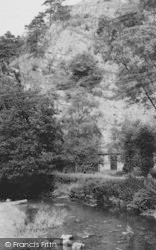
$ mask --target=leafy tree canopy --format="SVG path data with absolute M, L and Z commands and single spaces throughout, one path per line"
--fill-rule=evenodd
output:
M 154 166 L 153 155 L 153 154 L 155 150 L 155 130 L 153 130 L 152 126 L 146 125 L 142 123 L 139 121 L 132 123 L 130 121 L 126 120 L 122 127 L 121 133 L 121 137 L 122 139 L 124 156 L 125 164 L 123 169 L 127 172 L 132 171 L 135 167 L 140 168 L 142 174 L 146 176 L 153 167 Z
M 155 11 L 156 9 L 156 1 L 154 0 L 140 0 L 140 6 L 144 9 L 150 11 Z
M 47 26 L 44 20 L 44 13 L 42 12 L 40 12 L 31 22 L 29 25 L 25 26 L 25 27 L 27 31 L 27 40 L 26 40 L 28 48 L 29 48 L 30 53 L 32 53 L 37 56 L 39 54 L 40 44 L 41 41 L 44 36 L 45 32 L 46 32 Z
M 83 90 L 78 90 L 74 95 L 72 99 L 71 104 L 67 110 L 67 113 L 65 114 L 63 119 L 64 123 L 64 153 L 67 159 L 75 165 L 77 171 L 81 171 L 86 170 L 94 171 L 98 165 L 102 161 L 99 155 L 100 151 L 101 142 L 100 137 L 101 139 L 101 134 L 100 130 L 98 126 L 98 122 L 99 112 L 97 111 L 98 105 L 94 99 L 92 95 Z
M 102 54 L 105 61 L 110 61 L 117 64 L 119 67 L 116 84 L 118 88 L 118 93 L 120 97 L 127 97 L 131 100 L 137 102 L 142 102 L 145 104 L 149 104 L 153 106 L 156 111 L 155 88 L 155 80 L 156 76 L 155 72 L 156 58 L 156 41 L 155 18 L 151 16 L 150 12 L 146 12 L 140 8 L 140 5 L 134 2 L 122 6 L 124 7 L 117 13 L 117 17 L 112 20 L 107 20 L 104 18 L 102 27 L 102 22 L 100 19 L 100 25 L 98 30 L 99 38 L 99 50 Z
M 19 56 L 20 52 L 21 52 L 21 48 L 24 42 L 20 36 L 15 36 L 9 31 L 2 36 L 0 36 L 0 62 L 4 61 L 8 61 L 8 62 L 14 58 L 15 57 Z
M 80 86 L 85 87 L 93 87 L 101 82 L 102 78 L 102 72 L 99 68 L 95 59 L 91 54 L 87 53 L 82 53 L 84 54 L 79 54 L 77 55 L 70 61 L 69 68 L 71 72 L 72 76 L 71 76 L 74 81 Z
M 56 117 L 57 114 L 54 107 L 54 103 L 52 97 L 48 97 L 35 91 L 25 90 L 20 86 L 16 84 L 11 80 L 6 77 L 1 79 L 0 86 L 0 97 L 1 95 L 0 104 L 0 160 L 0 177 L 6 176 L 10 179 L 24 176 L 42 173 L 46 175 L 51 172 L 60 153 L 60 149 L 62 145 L 62 133 Z
M 68 20 L 70 17 L 70 8 L 67 6 L 62 5 L 64 1 L 65 0 L 47 0 L 42 4 L 46 6 L 45 12 L 44 12 L 46 17 L 47 17 L 49 24 L 50 26 L 54 20 L 58 20 L 63 21 Z

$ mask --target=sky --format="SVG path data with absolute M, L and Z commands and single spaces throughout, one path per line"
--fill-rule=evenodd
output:
M 42 5 L 44 1 L 45 0 L 0 0 L 0 35 L 4 35 L 7 31 L 11 31 L 12 34 L 17 35 L 21 35 L 24 31 L 24 26 L 29 24 L 34 17 L 38 14 L 38 12 L 43 10 L 44 9 Z M 67 0 L 67 4 L 75 4 L 81 1 L 82 0 Z

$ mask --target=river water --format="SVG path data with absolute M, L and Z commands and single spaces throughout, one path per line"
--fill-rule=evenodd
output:
M 40 202 L 29 202 L 27 206 L 27 215 L 31 218 L 34 216 L 40 206 L 41 205 L 46 207 L 50 210 L 55 207 L 55 208 L 64 209 L 67 211 L 67 217 L 65 222 L 63 226 L 57 230 L 49 231 L 49 236 L 54 237 L 59 237 L 63 234 L 72 234 L 77 242 L 81 242 L 85 244 L 85 249 L 90 250 L 156 250 L 156 221 L 152 218 L 148 219 L 142 216 L 130 216 L 121 213 L 107 212 L 93 207 L 89 207 L 85 205 L 70 201 L 66 198 L 62 197 L 52 200 L 48 200 Z

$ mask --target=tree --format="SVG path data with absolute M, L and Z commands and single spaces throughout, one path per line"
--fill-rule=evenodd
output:
M 121 97 L 137 102 L 142 102 L 145 104 L 150 104 L 156 111 L 155 88 L 155 79 L 156 75 L 155 71 L 156 63 L 156 42 L 155 19 L 150 16 L 150 12 L 144 12 L 144 10 L 140 9 L 140 5 L 135 4 L 132 2 L 131 4 L 123 5 L 123 7 L 118 13 L 117 17 L 112 20 L 104 20 L 103 27 L 102 29 L 100 25 L 99 44 L 103 57 L 105 61 L 110 61 L 118 65 L 119 69 L 116 82 L 117 88 L 117 94 Z
M 66 5 L 65 6 L 61 4 L 57 10 L 56 11 L 54 15 L 53 16 L 54 21 L 58 21 L 57 20 L 61 21 L 65 21 L 69 20 L 71 16 L 70 11 L 71 11 L 69 7 Z
M 128 121 L 122 126 L 123 145 L 124 158 L 125 164 L 123 170 L 126 172 L 132 172 L 135 167 L 140 168 L 142 175 L 147 176 L 147 175 L 153 167 L 154 165 L 153 156 L 155 149 L 155 133 L 153 130 L 153 128 L 148 125 L 143 124 L 139 121 L 134 122 L 136 123 L 131 123 Z
M 144 9 L 150 11 L 154 11 L 155 13 L 156 7 L 156 1 L 154 0 L 144 0 L 140 1 L 140 6 Z
M 29 25 L 25 26 L 25 27 L 27 31 L 27 43 L 30 53 L 32 53 L 36 56 L 39 55 L 40 50 L 40 43 L 42 39 L 43 38 L 47 28 L 46 24 L 44 20 L 44 13 L 40 12 L 31 22 Z
M 25 90 L 20 86 L 5 76 L 0 83 L 1 87 L 0 94 L 1 97 L 0 102 L 0 161 L 0 179 L 6 179 L 7 183 L 19 184 L 18 190 L 11 189 L 7 192 L 15 192 L 16 194 L 22 190 L 30 195 L 29 190 L 31 183 L 31 179 L 35 180 L 40 177 L 45 180 L 46 185 L 46 176 L 49 176 L 56 165 L 57 160 L 59 157 L 60 151 L 62 144 L 62 133 L 56 117 L 57 114 L 54 107 L 54 103 L 52 97 L 45 96 L 38 92 L 30 90 Z M 6 192 L 7 184 L 6 184 L 3 191 Z M 23 181 L 25 186 L 21 187 Z M 35 192 L 41 191 L 38 185 L 38 191 Z M 44 182 L 39 184 L 43 186 Z M 32 187 L 31 192 L 33 193 Z
M 94 87 L 101 82 L 102 78 L 102 72 L 99 68 L 95 59 L 91 54 L 87 53 L 81 53 L 83 54 L 78 54 L 70 61 L 69 65 L 69 69 L 71 73 L 71 77 L 74 82 L 78 85 L 82 87 L 88 88 L 92 88 Z
M 139 131 L 138 132 L 136 139 L 136 144 L 137 148 L 139 148 L 140 157 L 141 161 L 141 170 L 143 175 L 146 176 L 154 166 L 154 159 L 153 161 L 154 154 L 153 156 L 155 149 L 155 135 L 152 128 L 148 126 L 141 126 Z
M 122 143 L 123 155 L 124 164 L 123 171 L 127 173 L 130 172 L 132 172 L 135 167 L 139 168 L 141 167 L 139 153 L 138 149 L 135 142 L 137 132 L 136 130 L 139 126 L 140 128 L 140 121 L 136 121 L 135 123 L 130 123 L 130 121 L 128 120 L 126 120 L 122 127 L 121 132 L 121 139 Z
M 70 17 L 70 8 L 68 6 L 64 6 L 61 4 L 65 1 L 63 0 L 47 0 L 42 4 L 46 6 L 45 15 L 46 16 L 48 20 L 49 26 L 51 26 L 52 22 L 57 20 L 64 21 L 69 19 Z
M 2 36 L 0 36 L 0 62 L 4 61 L 7 62 L 8 62 L 15 57 L 19 56 L 20 52 L 21 52 L 21 48 L 24 42 L 20 36 L 15 37 L 12 33 L 8 31 Z
M 92 96 L 83 90 L 78 90 L 74 95 L 72 99 L 71 104 L 67 110 L 67 112 L 64 116 L 63 120 L 64 126 L 64 152 L 65 158 L 75 166 L 75 171 L 96 171 L 97 167 L 101 162 L 100 154 L 101 139 L 101 134 L 100 130 L 98 126 L 98 119 L 99 115 L 97 111 L 97 104 L 94 100 Z

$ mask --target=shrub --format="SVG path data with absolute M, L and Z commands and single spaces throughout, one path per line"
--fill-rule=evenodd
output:
M 123 200 L 127 202 L 127 203 L 131 201 L 133 199 L 134 193 L 141 189 L 144 185 L 143 180 L 143 178 L 136 178 L 131 176 L 127 176 L 129 177 L 125 179 L 125 181 L 116 187 L 118 191 L 118 197 Z
M 134 197 L 132 201 L 129 205 L 128 207 L 131 209 L 138 210 L 136 211 L 141 212 L 148 209 L 153 209 L 155 208 L 154 203 L 155 205 L 155 201 L 154 199 L 146 189 L 143 188 L 141 189 L 137 192 L 134 195 Z
M 84 87 L 93 87 L 101 82 L 102 78 L 102 72 L 99 68 L 95 59 L 91 54 L 87 53 L 81 53 L 83 54 L 78 54 L 70 61 L 69 68 L 72 74 L 72 79 L 81 86 Z
M 71 188 L 70 193 L 70 197 L 73 198 L 86 200 L 88 195 L 93 197 L 101 207 L 111 203 L 111 199 L 114 198 L 118 200 L 121 200 L 125 202 L 125 204 L 129 204 L 133 199 L 134 193 L 139 191 L 144 186 L 143 181 L 144 180 L 140 178 L 128 177 L 129 178 L 109 179 L 92 179 L 87 179 L 79 181 L 78 183 Z
M 135 167 L 140 168 L 142 175 L 147 176 L 147 175 L 154 165 L 153 158 L 153 154 L 155 150 L 155 135 L 152 128 L 149 125 L 143 124 L 139 121 L 134 122 L 136 123 L 129 124 L 129 121 L 126 121 L 122 129 L 123 139 L 123 147 L 125 163 L 123 170 L 126 172 L 128 172 L 132 171 Z

